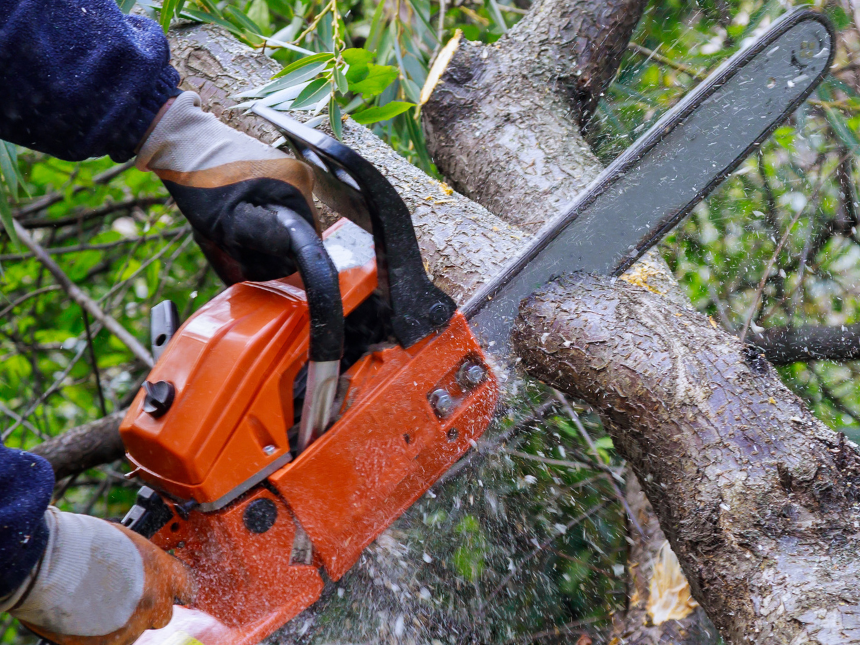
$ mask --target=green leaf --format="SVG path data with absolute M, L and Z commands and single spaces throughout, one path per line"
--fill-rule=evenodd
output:
M 349 83 L 349 90 L 362 94 L 367 98 L 380 94 L 393 82 L 398 78 L 399 72 L 394 66 L 368 64 L 367 75 L 359 81 Z
M 340 108 L 334 96 L 333 95 L 329 103 L 329 119 L 332 130 L 335 136 L 338 140 L 342 140 L 342 121 Z
M 410 116 L 405 119 L 407 129 L 414 148 L 417 153 L 421 163 L 422 167 L 425 171 L 432 171 L 432 161 L 427 150 L 425 141 L 420 127 L 414 118 Z
M 230 18 L 232 18 L 240 27 L 244 29 L 252 35 L 259 36 L 262 32 L 261 28 L 245 14 L 239 11 L 234 6 L 229 6 L 225 8 Z
M 266 0 L 253 0 L 246 14 L 251 21 L 260 26 L 262 35 L 269 35 L 272 33 L 269 27 L 271 20 L 268 6 Z
M 198 0 L 199 3 L 204 7 L 206 11 L 214 15 L 214 16 L 221 17 L 222 15 L 220 11 L 212 0 Z
M 368 64 L 372 62 L 375 57 L 375 53 L 365 49 L 355 48 L 350 48 L 344 50 L 341 54 L 342 58 L 350 67 L 350 71 L 357 68 L 359 69 L 366 68 Z
M 183 15 L 204 23 L 216 24 L 223 27 L 232 33 L 241 36 L 245 33 L 235 25 L 222 17 L 196 10 L 189 10 L 184 10 Z
M 8 145 L 5 141 L 0 143 L 0 169 L 9 192 L 10 199 L 16 199 L 18 194 L 18 171 L 16 167 L 15 160 L 9 149 Z M 12 151 L 14 154 L 14 146 L 12 146 Z
M 319 102 L 331 91 L 328 79 L 320 78 L 310 83 L 298 96 L 290 108 L 293 110 L 312 106 Z
M 159 23 L 166 34 L 169 28 L 171 20 L 175 14 L 175 10 L 178 4 L 179 0 L 164 0 L 160 12 L 159 19 Z
M 286 67 L 272 77 L 274 79 L 286 76 L 309 65 L 320 63 L 327 63 L 333 59 L 334 55 L 330 53 L 319 53 L 299 59 Z
M 341 94 L 345 94 L 348 90 L 349 86 L 348 82 L 341 70 L 339 68 L 335 67 L 333 71 L 333 76 L 337 89 Z
M 314 78 L 328 66 L 328 61 L 324 61 L 315 65 L 305 66 L 296 70 L 280 79 L 277 83 L 270 88 L 272 92 L 289 88 Z
M 360 124 L 369 124 L 388 120 L 406 111 L 412 107 L 415 107 L 413 103 L 393 101 L 383 106 L 371 107 L 353 116 L 354 120 Z
M 13 225 L 13 218 L 8 199 L 8 194 L 4 186 L 0 186 L 0 221 L 9 236 L 15 245 L 19 245 L 19 240 Z
M 497 0 L 489 0 L 490 9 L 490 13 L 492 16 L 494 21 L 499 28 L 502 33 L 506 33 L 508 29 L 497 2 Z
M 375 10 L 372 18 L 370 30 L 366 42 L 368 49 L 372 50 L 376 50 L 379 44 L 379 40 L 384 32 L 383 16 L 386 3 L 380 0 Z

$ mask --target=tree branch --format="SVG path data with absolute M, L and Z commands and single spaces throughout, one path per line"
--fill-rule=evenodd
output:
M 772 327 L 751 336 L 750 340 L 754 346 L 762 350 L 768 360 L 775 365 L 785 365 L 800 361 L 802 362 L 820 360 L 847 361 L 860 359 L 860 323 L 846 326 L 820 326 Z
M 638 476 L 696 596 L 728 642 L 761 644 L 779 642 L 859 643 L 860 631 L 852 627 L 860 617 L 860 559 L 857 555 L 857 538 L 860 460 L 854 446 L 819 422 L 764 361 L 747 362 L 745 347 L 738 339 L 708 324 L 706 317 L 668 302 L 644 289 L 598 277 L 580 275 L 561 279 L 523 303 L 514 342 L 531 374 L 587 401 L 600 411 L 620 453 L 627 459 Z
M 16 233 L 21 241 L 45 267 L 68 295 L 73 300 L 86 310 L 107 329 L 126 345 L 135 357 L 146 365 L 151 367 L 154 363 L 151 355 L 137 339 L 133 336 L 112 317 L 106 313 L 85 293 L 73 282 L 50 256 L 47 251 L 34 240 L 29 233 L 17 220 L 13 220 Z

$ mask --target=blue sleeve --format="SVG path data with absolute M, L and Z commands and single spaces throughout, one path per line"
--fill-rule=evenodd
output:
M 108 154 L 117 162 L 129 159 L 158 111 L 167 99 L 178 94 L 179 74 L 169 63 L 169 47 L 161 28 L 153 21 L 141 17 L 123 15 L 113 0 L 0 0 L 0 138 L 62 159 L 75 161 Z
M 42 458 L 17 450 L 10 449 L 0 445 L 0 598 L 8 595 L 20 586 L 45 550 L 48 540 L 48 531 L 44 518 L 44 513 L 50 502 L 54 484 L 54 476 L 50 465 Z

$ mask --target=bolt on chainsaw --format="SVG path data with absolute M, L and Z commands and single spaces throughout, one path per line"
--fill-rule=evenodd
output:
M 276 252 L 288 254 L 298 272 L 269 282 L 244 282 L 231 286 L 181 324 L 172 302 L 154 307 L 151 328 L 156 363 L 119 429 L 135 476 L 146 482 L 123 523 L 186 563 L 200 587 L 193 607 L 178 607 L 169 627 L 144 633 L 137 645 L 253 645 L 268 636 L 318 600 L 327 577 L 336 582 L 350 570 L 365 549 L 476 443 L 492 421 L 500 392 L 494 365 L 503 363 L 520 301 L 555 277 L 575 270 L 619 275 L 676 225 L 784 121 L 821 81 L 833 59 L 834 32 L 824 18 L 809 10 L 790 13 L 710 75 L 612 163 L 563 213 L 545 227 L 499 275 L 485 285 L 460 309 L 426 275 L 408 209 L 386 178 L 352 149 L 267 107 L 252 109 L 280 129 L 298 159 L 314 169 L 316 196 L 343 218 L 320 236 L 311 224 L 288 209 L 271 206 L 287 234 Z

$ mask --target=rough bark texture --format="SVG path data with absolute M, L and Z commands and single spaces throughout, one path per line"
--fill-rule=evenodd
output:
M 102 418 L 77 427 L 34 447 L 31 452 L 45 458 L 52 466 L 57 480 L 106 463 L 110 463 L 123 457 L 125 451 L 117 429 L 128 409 L 121 409 Z
M 711 325 L 705 317 L 633 285 L 583 275 L 564 278 L 524 302 L 514 339 L 519 352 L 532 375 L 591 402 L 602 414 L 618 449 L 633 467 L 692 586 L 693 594 L 731 643 L 860 643 L 860 562 L 858 558 L 860 461 L 855 446 L 820 423 L 782 383 L 767 362 L 753 357 L 737 339 Z
M 526 17 L 491 47 L 463 41 L 423 110 L 428 145 L 439 169 L 461 192 L 522 229 L 534 233 L 545 221 L 548 213 L 555 214 L 602 170 L 576 124 L 593 110 L 600 95 L 609 84 L 645 5 L 642 0 L 539 0 Z
M 424 122 L 436 164 L 457 187 L 507 221 L 533 233 L 603 170 L 582 138 L 575 116 L 587 113 L 615 75 L 620 58 L 645 5 L 639 0 L 615 0 L 608 2 L 543 0 L 505 37 L 489 48 L 476 43 L 462 43 L 423 110 Z M 646 592 L 640 604 L 615 617 L 614 635 L 631 643 L 709 643 L 717 636 L 701 607 L 680 623 L 673 620 L 656 627 L 644 622 Z M 652 250 L 626 274 L 625 279 L 645 286 L 677 304 L 690 304 L 659 254 Z M 645 540 L 635 531 L 629 532 L 634 544 L 628 568 L 629 577 L 648 587 L 653 559 L 664 539 L 658 529 L 649 531 Z M 658 525 L 649 507 L 640 505 L 643 525 Z M 627 499 L 631 507 L 640 500 Z

